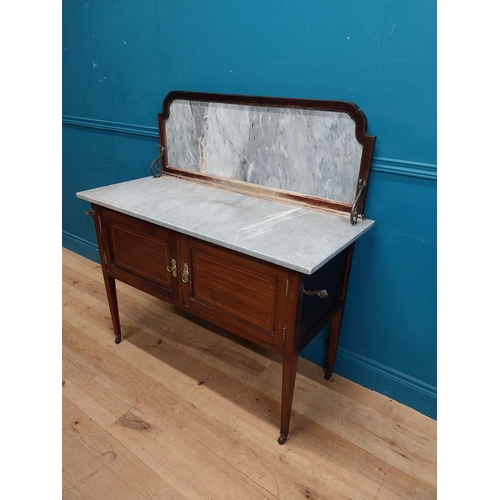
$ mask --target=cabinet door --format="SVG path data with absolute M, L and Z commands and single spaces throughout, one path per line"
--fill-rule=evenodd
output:
M 181 267 L 183 294 L 183 301 L 186 306 L 209 319 L 216 319 L 219 325 L 248 339 L 280 348 L 283 342 L 287 295 L 287 285 L 288 273 L 280 267 L 260 261 L 220 247 L 208 244 L 192 238 L 182 237 L 182 260 Z
M 178 273 L 176 257 L 176 237 L 175 233 L 156 225 L 110 210 L 100 207 L 98 212 L 101 222 L 101 229 L 105 243 L 106 267 L 108 274 L 113 277 L 161 298 L 178 301 Z

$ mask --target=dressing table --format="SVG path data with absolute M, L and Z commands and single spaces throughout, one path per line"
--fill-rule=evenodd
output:
M 174 91 L 166 96 L 158 117 L 160 154 L 150 167 L 150 175 L 138 179 L 80 192 L 76 195 L 91 204 L 102 268 L 116 343 L 122 340 L 115 281 L 119 280 L 191 313 L 282 356 L 282 390 L 279 444 L 288 439 L 298 354 L 327 323 L 331 326 L 329 350 L 324 375 L 328 380 L 332 374 L 344 309 L 355 241 L 375 224 L 363 216 L 375 137 L 366 134 L 366 118 L 355 104 L 348 102 L 242 96 Z

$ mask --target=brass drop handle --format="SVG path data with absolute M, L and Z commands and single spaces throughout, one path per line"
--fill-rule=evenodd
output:
M 328 297 L 328 292 L 325 290 L 304 290 L 302 285 L 301 285 L 299 290 L 299 294 L 300 296 L 305 295 L 312 296 L 317 295 L 321 298 L 324 299 Z
M 175 259 L 171 259 L 171 266 L 167 266 L 167 271 L 172 273 L 173 278 L 177 277 L 177 270 L 176 263 Z
M 189 269 L 187 264 L 185 263 L 183 264 L 182 273 L 182 282 L 184 283 L 188 283 L 189 281 Z

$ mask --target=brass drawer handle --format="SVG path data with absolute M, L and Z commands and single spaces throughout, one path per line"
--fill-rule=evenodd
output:
M 328 297 L 328 292 L 325 290 L 314 290 L 308 291 L 310 290 L 304 290 L 302 285 L 301 284 L 299 292 L 300 296 L 305 295 L 312 296 L 317 295 L 321 298 L 324 299 Z
M 189 279 L 189 271 L 188 266 L 185 262 L 183 265 L 182 278 L 182 282 L 184 283 L 188 283 Z
M 175 259 L 172 259 L 171 262 L 171 266 L 167 266 L 167 271 L 172 273 L 173 278 L 174 277 L 177 277 L 177 270 L 176 263 Z

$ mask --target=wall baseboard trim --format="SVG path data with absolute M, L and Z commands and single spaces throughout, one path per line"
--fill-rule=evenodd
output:
M 62 124 L 68 126 L 73 126 L 98 130 L 139 136 L 158 139 L 158 129 L 154 127 L 133 124 L 129 124 L 82 117 L 74 116 L 62 115 Z M 437 166 L 433 164 L 378 157 L 374 157 L 372 163 L 372 171 L 413 177 L 433 180 L 437 180 Z
M 437 388 L 413 377 L 339 346 L 337 353 L 333 378 L 337 374 L 367 388 L 384 395 L 393 400 L 410 407 L 431 418 L 437 419 Z M 323 368 L 325 362 L 327 350 L 327 342 L 318 335 L 300 355 Z
M 432 386 L 401 372 L 351 351 L 338 347 L 334 378 L 335 380 L 335 373 L 356 383 L 412 408 L 434 419 L 437 419 L 437 389 Z M 62 239 L 62 246 L 97 263 L 100 263 L 97 245 L 63 230 Z M 300 355 L 321 367 L 325 364 L 327 349 L 327 342 L 318 334 Z
M 100 264 L 100 260 L 99 253 L 97 245 L 66 231 L 62 231 L 62 246 L 67 249 L 84 257 L 95 262 Z

